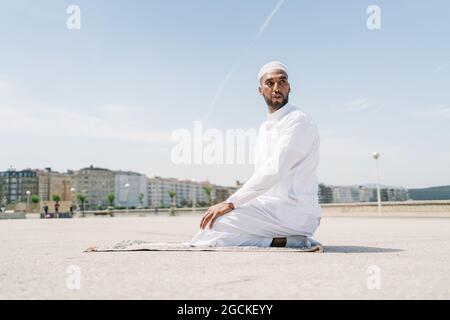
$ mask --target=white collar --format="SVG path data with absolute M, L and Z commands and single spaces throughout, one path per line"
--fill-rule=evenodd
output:
M 285 116 L 292 109 L 292 105 L 289 103 L 286 104 L 286 105 L 274 112 L 268 114 L 268 120 L 271 121 L 275 121 L 279 120 Z

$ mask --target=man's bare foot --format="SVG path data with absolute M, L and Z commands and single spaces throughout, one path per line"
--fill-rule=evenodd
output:
M 270 247 L 285 247 L 286 245 L 287 239 L 285 238 L 273 238 L 273 240 L 271 244 L 270 243 Z

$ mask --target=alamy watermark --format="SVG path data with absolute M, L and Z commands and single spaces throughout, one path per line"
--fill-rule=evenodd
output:
M 66 13 L 70 15 L 69 16 L 66 21 L 66 25 L 67 29 L 72 30 L 80 30 L 81 28 L 81 10 L 79 6 L 77 5 L 69 5 L 66 10 Z
M 79 290 L 81 287 L 81 270 L 79 266 L 75 265 L 71 265 L 66 269 L 66 273 L 69 275 L 66 280 L 66 287 L 70 290 Z
M 381 10 L 379 6 L 375 5 L 371 5 L 367 7 L 366 13 L 370 15 L 367 20 L 366 24 L 368 29 L 371 30 L 380 30 L 381 28 Z
M 381 270 L 379 266 L 375 265 L 372 265 L 368 267 L 366 271 L 369 275 L 366 281 L 366 285 L 369 290 L 380 290 L 381 288 Z
M 266 173 L 277 172 L 281 153 L 276 147 L 282 137 L 280 130 L 276 129 L 266 130 L 257 143 L 258 130 L 254 129 L 229 129 L 221 130 L 214 128 L 204 129 L 202 121 L 194 121 L 192 130 L 184 129 L 177 129 L 172 132 L 171 139 L 175 144 L 171 151 L 171 160 L 173 164 L 178 165 L 207 164 L 205 165 L 235 165 L 254 164 L 260 160 L 264 161 L 262 168 Z
M 204 129 L 202 121 L 194 121 L 192 131 L 185 129 L 177 129 L 173 131 L 171 138 L 175 145 L 172 149 L 171 156 L 172 163 L 179 165 L 184 164 L 254 164 L 254 158 L 255 146 L 257 135 L 257 130 L 253 129 L 228 129 L 224 130 L 214 129 Z

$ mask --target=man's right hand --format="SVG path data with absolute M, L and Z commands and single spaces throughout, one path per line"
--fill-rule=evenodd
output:
M 225 201 L 220 203 L 209 208 L 204 215 L 201 221 L 200 225 L 200 229 L 202 230 L 209 226 L 209 228 L 212 228 L 214 223 L 217 218 L 230 212 L 234 209 L 234 205 Z

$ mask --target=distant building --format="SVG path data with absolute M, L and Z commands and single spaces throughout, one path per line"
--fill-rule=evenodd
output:
M 80 193 L 86 195 L 85 208 L 88 210 L 93 210 L 106 207 L 109 205 L 107 197 L 110 193 L 115 194 L 115 172 L 108 169 L 98 168 L 91 165 L 90 167 L 84 168 L 74 172 L 73 177 L 73 184 L 77 194 Z
M 192 207 L 193 202 L 198 206 L 208 202 L 207 197 L 203 190 L 205 183 L 201 183 L 189 180 L 182 180 L 171 178 L 154 177 L 148 179 L 149 207 L 170 207 L 172 204 L 172 199 L 170 198 L 169 191 L 173 191 L 176 193 L 173 202 L 178 207 Z
M 38 178 L 36 170 L 29 169 L 17 171 L 14 169 L 9 169 L 9 170 L 0 172 L 0 202 L 3 204 L 18 203 L 27 201 L 27 196 L 26 192 L 30 190 L 30 195 L 39 195 L 39 185 Z
M 238 187 L 239 186 L 233 187 L 231 187 L 214 185 L 212 187 L 214 194 L 214 202 L 217 203 L 223 202 L 227 200 L 233 193 L 237 191 Z
M 406 189 L 399 187 L 391 187 L 387 188 L 382 188 L 380 189 L 380 193 L 381 201 L 404 201 L 408 200 L 409 196 L 408 197 L 408 192 Z
M 333 198 L 333 190 L 331 186 L 326 186 L 326 185 L 322 183 L 320 184 L 319 185 L 319 203 L 331 203 L 334 201 Z
M 346 203 L 359 202 L 360 200 L 359 189 L 358 187 L 350 186 L 337 186 L 333 187 L 333 199 L 335 203 Z
M 224 201 L 233 193 L 238 189 L 236 187 L 232 187 L 213 185 L 206 181 L 200 182 L 189 180 L 182 180 L 171 178 L 154 177 L 148 179 L 149 207 L 169 207 L 173 204 L 168 191 L 175 191 L 175 196 L 173 201 L 177 207 L 191 207 L 194 205 L 197 207 L 201 206 L 202 207 Z M 210 190 L 210 194 L 209 197 L 205 189 Z
M 362 202 L 376 202 L 377 200 L 377 189 L 367 187 L 363 186 L 359 186 L 359 201 Z
M 173 204 L 178 207 L 204 207 L 224 201 L 244 184 L 236 180 L 236 186 L 226 186 L 214 185 L 207 181 L 199 182 L 192 180 L 185 180 L 157 177 L 149 178 L 142 174 L 129 171 L 115 171 L 104 168 L 95 167 L 91 165 L 78 171 L 69 170 L 65 173 L 54 172 L 49 167 L 44 170 L 35 170 L 29 169 L 18 171 L 12 168 L 6 171 L 0 172 L 0 203 L 4 205 L 14 203 L 23 203 L 27 201 L 26 191 L 30 190 L 30 195 L 38 195 L 41 201 L 52 201 L 52 195 L 60 195 L 61 202 L 78 203 L 77 194 L 84 194 L 86 198 L 85 209 L 90 210 L 104 209 L 109 205 L 108 196 L 114 194 L 114 207 L 169 207 Z M 320 183 L 318 195 L 320 203 L 337 203 L 370 202 L 377 201 L 377 190 L 373 185 L 333 186 Z M 450 186 L 424 189 L 413 189 L 409 191 L 413 199 L 422 200 L 450 199 Z M 409 199 L 408 190 L 401 187 L 392 187 L 382 186 L 380 192 L 382 201 L 404 201 Z M 170 193 L 174 192 L 175 196 L 171 200 Z
M 319 203 L 344 203 L 367 202 L 377 202 L 377 189 L 376 187 L 360 185 L 348 186 L 328 186 L 322 183 L 319 186 Z M 380 189 L 381 201 L 404 201 L 408 200 L 408 191 L 401 187 L 385 187 Z
M 47 168 L 44 170 L 36 170 L 38 178 L 39 186 L 39 197 L 41 201 L 52 201 L 52 195 L 59 195 L 62 201 L 72 201 L 73 195 L 71 191 L 72 185 L 72 178 L 69 174 L 56 172 L 51 170 L 51 168 Z
M 125 171 L 116 171 L 114 180 L 115 182 L 115 206 L 124 206 L 140 208 L 148 206 L 148 180 L 145 175 L 133 172 Z

